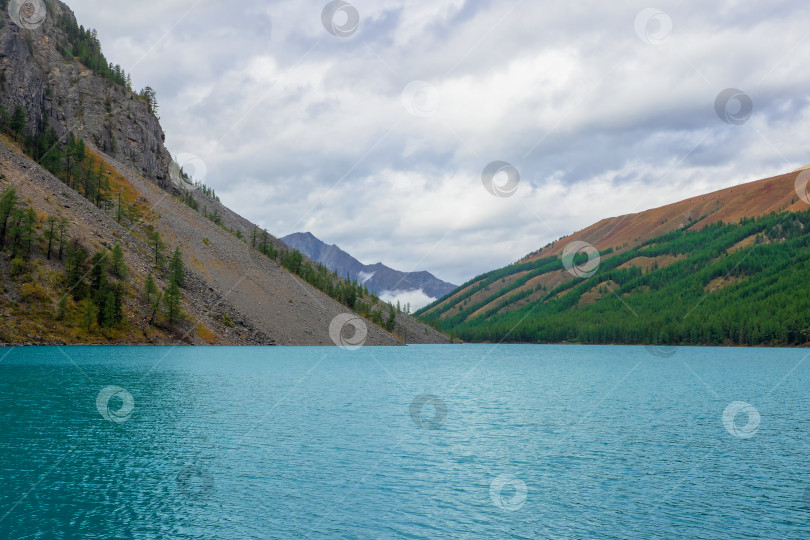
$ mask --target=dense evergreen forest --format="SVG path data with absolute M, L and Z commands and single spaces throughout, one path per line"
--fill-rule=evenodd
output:
M 810 343 L 810 216 L 810 212 L 774 214 L 733 224 L 714 223 L 698 231 L 678 230 L 611 257 L 604 256 L 597 272 L 591 277 L 572 279 L 550 290 L 538 287 L 516 293 L 476 314 L 500 294 L 519 288 L 532 278 L 563 269 L 557 256 L 515 265 L 481 276 L 483 282 L 472 290 L 437 309 L 442 300 L 418 313 L 425 321 L 463 340 L 481 342 L 574 342 L 596 344 L 750 345 L 792 346 Z M 669 265 L 619 267 L 638 257 L 670 261 Z M 483 300 L 470 304 L 469 297 L 489 286 L 493 292 Z M 498 281 L 523 272 L 529 272 L 516 281 L 496 291 Z M 514 310 L 515 302 L 531 296 L 533 301 Z M 462 309 L 448 317 L 451 309 Z

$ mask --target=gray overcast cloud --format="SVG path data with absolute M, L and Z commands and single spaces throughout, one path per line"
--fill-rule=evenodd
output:
M 606 217 L 643 210 L 716 189 L 785 172 L 810 162 L 803 136 L 809 123 L 810 7 L 804 1 L 662 1 L 653 8 L 646 2 L 504 0 L 352 1 L 361 22 L 349 38 L 329 34 L 321 20 L 326 1 L 282 1 L 144 0 L 137 2 L 68 0 L 82 25 L 97 28 L 107 57 L 131 72 L 136 87 L 155 87 L 171 154 L 194 154 L 205 163 L 205 179 L 229 206 L 278 235 L 307 230 L 329 243 L 336 243 L 366 263 L 382 262 L 402 270 L 427 270 L 456 283 L 511 262 L 557 238 Z M 521 181 L 514 196 L 498 198 L 484 188 L 481 175 L 486 165 L 500 159 L 519 170 Z M 729 87 L 745 92 L 743 99 L 731 99 L 718 116 L 715 98 Z M 334 15 L 337 26 L 349 23 L 348 8 Z M 749 117 L 744 96 L 750 97 L 754 112 Z

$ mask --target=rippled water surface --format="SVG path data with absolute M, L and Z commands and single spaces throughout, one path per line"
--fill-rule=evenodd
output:
M 459 346 L 453 347 L 364 348 L 356 352 L 308 348 L 57 348 L 0 350 L 0 538 L 301 538 L 573 537 L 810 538 L 810 364 L 802 350 L 682 349 L 655 355 L 643 347 Z

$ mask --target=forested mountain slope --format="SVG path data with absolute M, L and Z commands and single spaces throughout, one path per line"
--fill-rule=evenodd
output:
M 466 341 L 542 342 L 785 345 L 803 345 L 810 341 L 810 216 L 807 203 L 797 194 L 797 173 L 791 173 L 634 215 L 607 220 L 550 246 L 513 265 L 475 278 L 450 295 L 416 314 L 432 324 Z M 565 247 L 591 239 L 601 250 L 577 249 L 563 261 Z M 608 233 L 611 225 L 625 236 Z M 671 231 L 655 230 L 655 223 Z

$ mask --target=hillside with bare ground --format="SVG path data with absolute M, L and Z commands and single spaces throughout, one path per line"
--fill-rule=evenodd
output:
M 734 223 L 742 218 L 762 216 L 774 212 L 806 210 L 807 205 L 796 193 L 795 182 L 800 170 L 774 177 L 756 181 L 694 197 L 672 204 L 638 213 L 605 219 L 583 230 L 561 239 L 523 259 L 529 261 L 553 255 L 560 255 L 567 244 L 574 241 L 584 241 L 603 251 L 613 248 L 616 253 L 672 231 L 680 229 L 698 230 L 715 222 Z
M 0 192 L 13 186 L 23 205 L 33 208 L 37 215 L 38 247 L 22 272 L 13 276 L 11 254 L 6 251 L 0 261 L 4 290 L 0 305 L 0 341 L 11 343 L 158 343 L 332 345 L 330 322 L 347 308 L 313 287 L 183 203 L 178 198 L 131 171 L 127 167 L 95 149 L 89 151 L 103 166 L 108 181 L 133 202 L 128 213 L 136 212 L 138 220 L 117 220 L 115 204 L 104 210 L 15 150 L 9 141 L 0 144 Z M 64 287 L 59 278 L 63 263 L 44 257 L 45 243 L 44 230 L 51 215 L 66 219 L 71 240 L 93 252 L 104 252 L 120 242 L 124 252 L 128 271 L 125 325 L 110 330 L 94 326 L 88 332 L 69 318 L 55 317 Z M 167 289 L 167 277 L 156 267 L 149 235 L 158 230 L 168 253 L 176 246 L 181 250 L 185 264 L 186 283 L 183 293 L 184 320 L 174 325 L 150 320 L 150 305 L 140 300 L 148 274 L 154 274 L 159 289 Z M 401 341 L 368 320 L 366 345 L 397 345 Z M 422 336 L 434 342 L 447 342 L 439 333 L 424 327 L 400 313 L 400 325 L 418 325 L 410 331 L 412 343 Z M 36 285 L 37 295 L 26 294 L 22 291 Z
M 805 298 L 805 280 L 796 270 L 806 268 L 808 197 L 806 190 L 810 174 L 798 171 L 741 185 L 635 214 L 606 219 L 553 243 L 507 267 L 479 276 L 417 313 L 421 319 L 462 339 L 477 341 L 578 341 L 602 343 L 639 343 L 672 342 L 696 344 L 805 344 L 810 337 L 810 321 L 805 321 L 793 297 Z M 707 320 L 716 318 L 716 312 L 724 313 L 715 330 Z
M 407 343 L 449 343 L 444 335 L 385 304 L 361 286 L 336 276 L 221 204 L 206 188 L 172 174 L 180 170 L 171 160 L 158 118 L 155 92 L 149 86 L 136 93 L 125 70 L 106 61 L 95 32 L 78 24 L 72 11 L 59 0 L 47 0 L 47 16 L 41 25 L 23 26 L 14 23 L 5 9 L 0 12 L 0 263 L 0 343 L 157 343 L 291 345 L 399 345 Z

